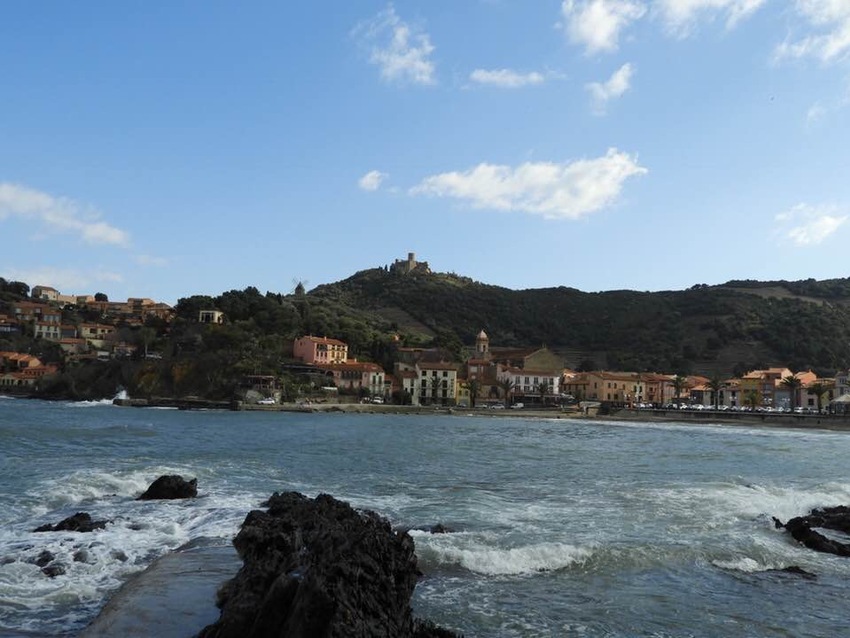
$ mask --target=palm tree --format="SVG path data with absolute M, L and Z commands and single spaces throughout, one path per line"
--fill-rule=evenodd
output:
M 751 389 L 746 391 L 744 399 L 745 405 L 749 405 L 751 410 L 755 410 L 755 409 L 760 402 L 760 399 L 758 390 Z
M 719 409 L 719 398 L 720 392 L 725 386 L 725 382 L 718 376 L 713 376 L 706 385 L 712 390 L 713 396 L 713 401 L 714 409 L 717 410 Z
M 540 397 L 541 406 L 544 402 L 545 396 L 549 394 L 550 388 L 548 381 L 541 381 L 537 386 L 536 390 Z
M 833 386 L 833 384 L 821 381 L 815 381 L 808 385 L 806 389 L 811 393 L 815 393 L 817 400 L 817 405 L 818 413 L 820 413 L 822 409 L 822 401 L 823 395 L 827 393 Z
M 508 378 L 499 381 L 498 385 L 504 393 L 504 400 L 506 408 L 510 406 L 510 398 L 515 386 L 514 382 Z
M 461 384 L 463 388 L 469 392 L 470 396 L 470 404 L 472 408 L 475 408 L 477 399 L 481 389 L 482 385 L 480 380 L 473 378 Z
M 688 384 L 687 378 L 680 375 L 676 375 L 671 381 L 671 384 L 675 394 L 674 399 L 677 405 L 681 402 L 681 393 L 690 386 Z
M 797 377 L 793 375 L 789 375 L 781 379 L 780 384 L 781 386 L 789 391 L 792 412 L 797 406 L 797 395 L 799 390 L 802 386 L 802 381 Z

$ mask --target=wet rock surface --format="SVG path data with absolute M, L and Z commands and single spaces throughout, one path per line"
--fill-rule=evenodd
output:
M 32 531 L 37 532 L 70 531 L 81 532 L 91 532 L 97 529 L 103 529 L 108 521 L 94 521 L 88 513 L 83 512 L 79 512 L 53 525 L 47 524 L 40 526 Z
M 238 573 L 219 590 L 217 603 L 221 611 L 220 619 L 198 634 L 204 638 L 257 638 L 267 636 L 286 636 L 292 638 L 340 638 L 352 636 L 391 636 L 398 638 L 453 637 L 455 633 L 413 618 L 410 599 L 419 576 L 413 542 L 407 533 L 393 531 L 389 523 L 374 512 L 358 512 L 347 504 L 324 494 L 312 499 L 295 492 L 273 495 L 267 502 L 268 511 L 254 510 L 248 514 L 233 544 L 244 564 Z
M 815 530 L 819 528 L 838 531 L 850 535 L 850 509 L 846 506 L 838 506 L 819 509 L 813 509 L 809 515 L 790 519 L 787 523 L 783 523 L 774 517 L 773 520 L 776 528 L 783 528 L 791 534 L 793 538 L 808 548 L 817 551 L 844 556 L 850 556 L 850 544 L 831 539 Z
M 186 481 L 181 475 L 164 475 L 157 478 L 137 500 L 165 500 L 189 498 L 193 498 L 197 496 L 197 478 Z

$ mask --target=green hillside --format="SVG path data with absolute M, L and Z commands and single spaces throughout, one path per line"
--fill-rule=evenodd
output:
M 451 274 L 395 274 L 379 268 L 360 272 L 345 280 L 317 288 L 309 293 L 311 300 L 337 304 L 382 318 L 403 333 L 456 338 L 468 346 L 481 328 L 486 330 L 493 344 L 508 346 L 544 344 L 566 354 L 569 364 L 577 366 L 586 359 L 600 367 L 615 369 L 730 373 L 735 367 L 780 364 L 796 369 L 813 368 L 825 374 L 850 364 L 850 280 L 783 282 L 734 281 L 720 286 L 699 285 L 684 291 L 647 292 L 625 291 L 587 293 L 564 287 L 514 291 Z

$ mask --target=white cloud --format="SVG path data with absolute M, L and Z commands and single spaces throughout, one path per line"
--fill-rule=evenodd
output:
M 848 215 L 841 215 L 837 206 L 831 205 L 814 206 L 801 202 L 785 212 L 776 215 L 775 220 L 780 224 L 779 233 L 782 238 L 789 241 L 798 246 L 809 246 L 819 244 L 835 233 L 848 219 Z
M 67 198 L 58 198 L 36 190 L 10 183 L 0 183 L 0 221 L 10 217 L 16 217 L 24 220 L 37 222 L 41 230 L 74 233 L 88 243 L 95 244 L 105 244 L 126 245 L 130 238 L 126 232 L 99 220 L 99 214 Z
M 396 13 L 391 3 L 387 8 L 372 19 L 358 25 L 352 32 L 366 46 L 370 48 L 370 63 L 377 65 L 384 80 L 392 82 L 409 82 L 422 85 L 435 85 L 435 66 L 430 57 L 434 50 L 427 33 L 422 32 L 402 21 Z
M 797 13 L 808 23 L 808 27 L 814 31 L 798 39 L 788 39 L 777 47 L 775 53 L 776 59 L 814 57 L 826 63 L 843 59 L 850 55 L 850 0 L 796 0 L 794 4 Z
M 166 267 L 170 261 L 166 258 L 143 254 L 139 254 L 134 257 L 137 264 L 144 266 Z
M 591 95 L 593 104 L 592 103 L 593 112 L 600 115 L 605 113 L 608 102 L 613 99 L 620 98 L 624 93 L 630 89 L 631 83 L 631 79 L 634 73 L 634 68 L 630 63 L 626 63 L 617 70 L 612 75 L 606 82 L 602 83 L 595 82 L 587 84 L 586 88 Z
M 539 72 L 521 73 L 507 69 L 490 70 L 476 69 L 470 75 L 470 80 L 479 84 L 488 85 L 503 88 L 519 88 L 530 85 L 542 84 L 546 78 Z
M 725 20 L 727 29 L 733 29 L 740 22 L 749 17 L 757 11 L 765 4 L 766 0 L 656 0 L 655 8 L 661 15 L 670 31 L 682 37 L 689 35 L 699 20 L 713 20 L 716 15 L 725 16 Z
M 358 181 L 359 188 L 365 191 L 375 191 L 379 189 L 382 183 L 388 176 L 388 174 L 376 170 L 372 170 L 361 177 Z
M 565 30 L 571 42 L 584 46 L 587 54 L 616 51 L 619 45 L 620 33 L 633 22 L 643 17 L 646 12 L 646 5 L 632 0 L 562 0 L 561 12 L 566 23 Z
M 64 269 L 47 267 L 29 269 L 22 269 L 10 268 L 4 269 L 6 279 L 26 282 L 29 286 L 41 285 L 50 285 L 65 294 L 72 294 L 90 291 L 93 286 L 100 283 L 117 283 L 123 281 L 123 277 L 119 274 L 98 269 L 86 272 L 75 269 Z
M 603 157 L 578 160 L 571 163 L 527 162 L 515 168 L 508 166 L 483 163 L 465 172 L 448 172 L 428 177 L 410 191 L 411 194 L 453 198 L 466 201 L 476 208 L 524 212 L 543 216 L 548 219 L 578 219 L 613 204 L 619 196 L 626 178 L 646 174 L 648 169 L 639 166 L 635 158 L 612 148 Z

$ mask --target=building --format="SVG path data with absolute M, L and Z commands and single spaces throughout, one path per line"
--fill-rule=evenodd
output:
M 32 298 L 48 302 L 53 301 L 57 301 L 59 297 L 59 291 L 51 287 L 47 286 L 36 285 L 32 288 L 31 295 Z
M 415 272 L 425 274 L 429 274 L 431 271 L 427 262 L 417 262 L 414 252 L 409 252 L 406 260 L 395 260 L 389 269 L 391 273 L 406 275 Z
M 305 363 L 317 365 L 344 363 L 348 358 L 348 345 L 341 341 L 324 337 L 318 337 L 307 335 L 295 340 L 293 346 L 293 356 Z
M 413 396 L 419 398 L 413 402 L 420 404 L 429 404 L 452 405 L 456 402 L 456 395 L 458 371 L 458 364 L 442 361 L 429 362 L 421 360 L 416 367 L 418 382 L 418 393 Z
M 317 364 L 317 367 L 332 374 L 337 390 L 361 391 L 370 396 L 384 396 L 385 390 L 385 372 L 381 366 L 376 363 L 349 361 L 321 364 Z
M 224 312 L 217 310 L 200 310 L 198 319 L 199 323 L 210 324 L 222 324 L 224 321 Z

